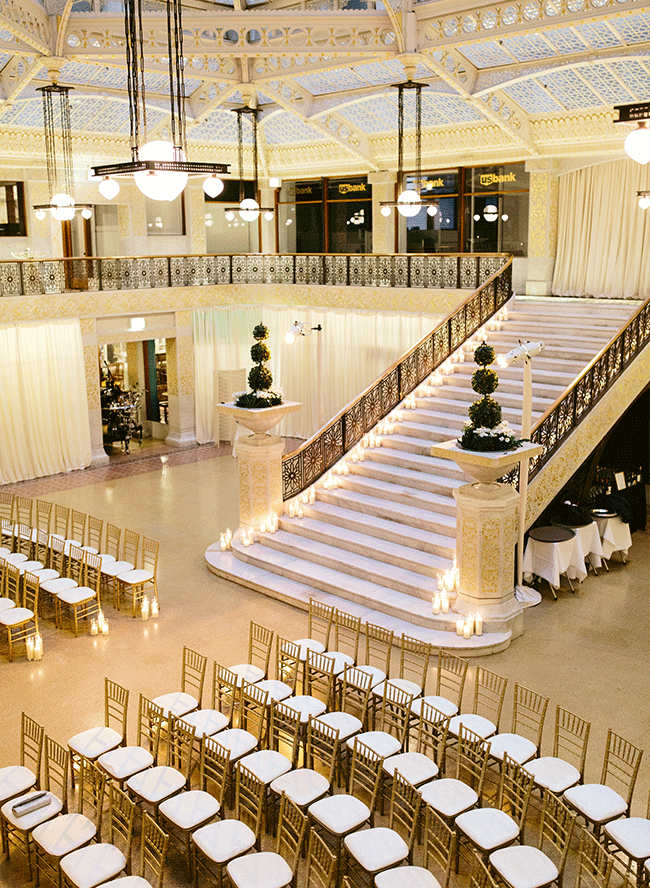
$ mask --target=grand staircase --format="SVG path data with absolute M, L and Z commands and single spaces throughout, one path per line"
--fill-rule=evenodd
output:
M 394 423 L 392 433 L 377 436 L 379 446 L 365 447 L 363 461 L 345 460 L 350 474 L 332 474 L 315 485 L 315 503 L 302 503 L 303 518 L 282 516 L 277 533 L 260 535 L 259 542 L 246 548 L 235 539 L 232 552 L 222 553 L 212 546 L 205 555 L 212 571 L 255 589 L 304 606 L 311 596 L 326 600 L 369 621 L 431 641 L 438 646 L 480 654 L 498 651 L 509 644 L 510 632 L 487 632 L 470 645 L 453 633 L 455 615 L 432 614 L 431 599 L 437 587 L 437 575 L 451 566 L 455 548 L 455 501 L 451 491 L 469 480 L 454 462 L 429 456 L 431 443 L 459 437 L 466 419 L 468 407 L 477 397 L 470 385 L 475 366 L 470 345 L 465 345 L 462 362 L 456 361 L 437 386 L 429 382 L 417 389 L 410 408 L 401 408 L 402 420 Z M 637 306 L 578 300 L 515 297 L 508 305 L 508 319 L 492 324 L 486 338 L 499 355 L 525 340 L 544 341 L 545 349 L 533 362 L 533 426 L 623 324 Z M 517 433 L 521 426 L 523 366 L 517 364 L 499 370 L 500 384 L 495 396 L 502 405 L 503 417 Z

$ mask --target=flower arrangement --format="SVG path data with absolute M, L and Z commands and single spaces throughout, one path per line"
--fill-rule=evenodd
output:
M 475 348 L 474 360 L 479 366 L 472 376 L 471 384 L 474 391 L 483 396 L 471 405 L 468 412 L 470 421 L 466 423 L 462 436 L 459 442 L 462 449 L 486 452 L 506 451 L 518 448 L 523 443 L 521 439 L 517 439 L 506 421 L 502 420 L 502 410 L 498 402 L 490 396 L 498 388 L 499 382 L 497 373 L 488 367 L 495 361 L 495 350 L 485 342 Z
M 266 408 L 279 405 L 283 402 L 283 393 L 281 389 L 272 386 L 273 378 L 271 371 L 265 365 L 271 356 L 271 352 L 264 340 L 269 338 L 269 329 L 260 322 L 253 330 L 253 337 L 256 341 L 251 348 L 251 358 L 255 364 L 248 374 L 248 381 L 251 391 L 238 392 L 233 394 L 235 406 L 245 408 Z

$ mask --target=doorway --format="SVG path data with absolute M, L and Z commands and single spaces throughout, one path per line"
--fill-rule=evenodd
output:
M 93 277 L 93 261 L 84 261 L 84 257 L 90 257 L 94 256 L 93 230 L 91 219 L 87 219 L 76 213 L 73 219 L 62 221 L 62 242 L 66 288 L 70 290 L 87 290 L 89 278 Z

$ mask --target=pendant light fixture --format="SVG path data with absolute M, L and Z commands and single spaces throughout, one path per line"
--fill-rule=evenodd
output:
M 78 209 L 86 220 L 92 216 L 92 207 L 88 204 L 76 204 L 74 199 L 70 107 L 69 94 L 71 87 L 63 87 L 54 83 L 36 90 L 42 93 L 46 157 L 50 203 L 34 206 L 36 218 L 40 221 L 44 220 L 48 212 L 56 219 L 62 221 L 69 221 L 73 219 Z M 61 169 L 59 166 L 57 152 L 57 141 L 60 141 L 61 155 Z
M 423 198 L 420 193 L 422 184 L 421 163 L 421 91 L 427 85 L 416 82 L 409 76 L 407 81 L 393 85 L 398 91 L 398 172 L 397 176 L 398 188 L 403 188 L 398 197 L 396 201 L 384 201 L 380 203 L 382 216 L 390 216 L 392 208 L 396 208 L 399 214 L 407 218 L 417 215 L 421 209 L 426 208 L 429 215 L 434 216 L 438 211 L 438 198 Z M 404 188 L 404 91 L 415 91 L 415 189 Z
M 625 151 L 630 158 L 639 164 L 644 165 L 650 162 L 650 101 L 628 105 L 614 106 L 614 110 L 618 112 L 618 119 L 613 123 L 636 123 L 638 127 L 628 133 L 624 145 Z
M 205 193 L 212 197 L 222 192 L 224 186 L 219 176 L 229 173 L 229 164 L 188 162 L 187 157 L 183 41 L 181 0 L 166 0 L 167 18 L 168 68 L 170 91 L 170 127 L 171 141 L 160 140 L 146 141 L 147 126 L 146 111 L 144 50 L 141 0 L 124 0 L 125 38 L 128 97 L 129 105 L 131 162 L 102 165 L 91 167 L 91 177 L 100 178 L 99 191 L 105 198 L 110 199 L 119 193 L 118 177 L 132 177 L 140 191 L 152 200 L 173 201 L 184 189 L 189 177 L 206 176 L 203 186 Z
M 257 220 L 261 212 L 267 221 L 271 221 L 274 216 L 274 209 L 261 207 L 256 199 L 258 192 L 258 109 L 247 104 L 239 108 L 233 109 L 237 116 L 238 154 L 239 194 L 239 206 L 225 208 L 226 219 L 232 221 L 238 211 L 241 219 L 246 222 L 253 222 Z M 245 185 L 243 171 L 243 115 L 250 115 L 252 128 L 253 160 L 253 191 L 256 198 L 245 198 Z

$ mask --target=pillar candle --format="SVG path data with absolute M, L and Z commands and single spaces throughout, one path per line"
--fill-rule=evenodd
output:
M 464 623 L 462 618 L 456 621 L 456 632 L 457 636 L 462 636 L 464 631 Z
M 440 613 L 440 609 L 441 605 L 440 601 L 440 597 L 437 593 L 432 599 L 432 613 L 436 615 Z
M 482 636 L 483 632 L 483 620 L 481 615 L 477 612 L 475 619 L 475 634 L 478 636 Z
M 462 634 L 465 639 L 470 639 L 472 632 L 472 624 L 470 619 L 464 623 L 463 627 Z

